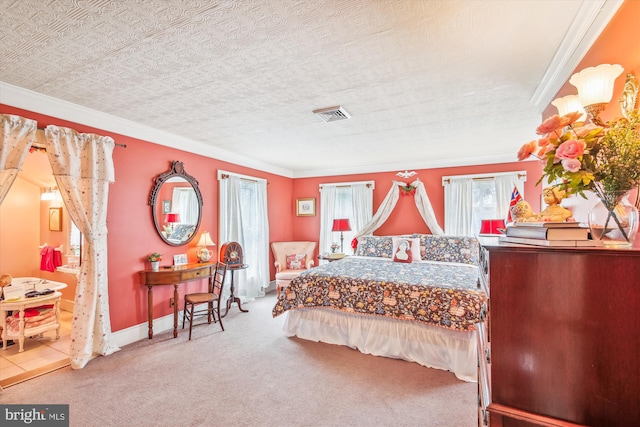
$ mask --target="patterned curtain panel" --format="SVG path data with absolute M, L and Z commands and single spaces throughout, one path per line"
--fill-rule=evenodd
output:
M 0 114 L 0 126 L 1 130 L 0 137 L 0 205 L 16 178 L 28 151 L 35 137 L 38 123 L 34 120 L 24 118 L 19 116 Z
M 71 367 L 77 370 L 85 366 L 94 354 L 108 355 L 120 349 L 112 341 L 108 301 L 107 244 L 107 228 L 106 223 L 109 183 L 114 181 L 114 169 L 112 155 L 115 144 L 113 138 L 89 134 L 82 134 L 74 130 L 50 125 L 45 130 L 45 145 L 55 178 L 70 216 L 83 234 L 86 243 L 83 247 L 81 271 L 79 275 L 75 301 L 71 346 Z

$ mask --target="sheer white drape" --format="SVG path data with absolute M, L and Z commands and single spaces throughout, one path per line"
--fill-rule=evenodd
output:
M 356 231 L 361 229 L 372 217 L 373 213 L 373 189 L 371 185 L 363 184 L 355 184 L 351 186 L 352 196 L 352 203 L 353 215 L 351 219 L 351 228 Z
M 356 233 L 355 237 L 371 234 L 386 221 L 395 207 L 399 198 L 399 186 L 405 186 L 405 183 L 394 180 L 389 191 L 376 212 L 368 223 L 367 223 Z M 417 189 L 414 196 L 415 203 L 423 219 L 433 234 L 445 234 L 438 224 L 432 206 L 428 197 L 423 183 L 419 179 L 410 184 Z
M 81 269 L 75 296 L 74 315 L 71 338 L 71 365 L 75 370 L 84 367 L 94 354 L 107 355 L 119 350 L 112 339 L 108 300 L 107 231 L 107 212 L 109 183 L 114 182 L 114 170 L 112 154 L 115 145 L 113 138 L 90 134 L 82 134 L 74 130 L 50 125 L 45 128 L 46 148 L 53 172 L 65 205 L 71 218 L 83 234 L 84 240 Z
M 200 209 L 197 197 L 193 188 L 179 187 L 173 188 L 172 201 L 173 211 L 181 213 L 180 223 L 185 224 L 194 225 L 198 224 L 198 220 Z
M 514 186 L 517 186 L 518 180 L 518 175 L 502 175 L 495 178 L 496 206 L 497 214 L 496 218 L 504 218 L 506 223 L 507 219 L 511 196 Z M 520 195 L 524 194 L 524 189 L 519 189 Z
M 19 116 L 0 114 L 0 147 L 0 205 L 16 178 L 31 145 L 36 136 L 37 124 L 35 120 L 27 119 Z
M 225 177 L 219 174 L 219 198 L 220 228 L 219 232 L 220 244 L 231 241 L 239 242 L 243 249 L 244 262 L 248 265 L 247 269 L 235 271 L 234 289 L 235 295 L 245 300 L 253 299 L 264 295 L 264 290 L 269 286 L 269 233 L 266 181 L 261 179 L 253 181 L 247 181 L 236 175 L 224 173 Z M 225 295 L 229 289 L 225 286 Z
M 452 180 L 449 184 L 445 185 L 444 193 L 445 207 L 445 233 L 448 235 L 461 236 L 474 236 L 476 233 L 473 226 L 473 199 L 472 178 L 465 178 Z
M 480 194 L 482 188 L 491 188 L 495 197 L 495 210 L 493 218 L 506 218 L 513 188 L 517 187 L 524 198 L 524 189 L 522 184 L 526 178 L 526 171 L 503 172 L 492 175 L 488 174 L 447 177 L 443 177 L 445 200 L 445 230 L 447 235 L 472 236 L 477 235 L 480 219 L 488 219 L 480 216 L 480 211 L 474 212 L 474 206 L 478 204 L 478 200 L 473 199 L 481 196 L 474 196 L 474 188 Z M 474 179 L 481 180 L 474 184 Z
M 329 252 L 333 237 L 332 228 L 334 216 L 336 199 L 336 185 L 327 185 L 321 187 L 320 196 L 320 227 L 319 250 L 320 253 L 324 253 Z M 355 229 L 353 225 L 351 229 Z
M 322 184 L 320 190 L 320 223 L 321 221 L 319 252 L 324 253 L 329 252 L 331 244 L 336 241 L 336 233 L 332 231 L 333 220 L 337 218 L 349 218 L 352 232 L 344 232 L 344 245 L 343 249 L 346 253 L 350 253 L 351 236 L 372 218 L 373 204 L 373 182 L 360 182 L 342 183 Z

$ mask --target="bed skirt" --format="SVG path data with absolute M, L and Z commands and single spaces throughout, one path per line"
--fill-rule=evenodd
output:
M 347 313 L 331 309 L 315 308 L 289 310 L 286 314 L 283 329 L 287 336 L 295 336 L 307 340 L 347 346 L 363 353 L 415 362 L 426 367 L 451 371 L 461 380 L 469 382 L 477 382 L 477 360 L 476 331 L 460 332 L 411 321 Z

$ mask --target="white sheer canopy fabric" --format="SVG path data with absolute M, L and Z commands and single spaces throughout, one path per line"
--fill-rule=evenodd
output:
M 219 237 L 222 243 L 230 241 L 238 242 L 242 246 L 245 261 L 250 267 L 235 272 L 234 289 L 236 296 L 250 300 L 265 295 L 264 290 L 268 287 L 269 269 L 269 247 L 267 198 L 266 181 L 258 178 L 255 182 L 243 182 L 240 176 L 225 173 L 226 177 L 219 179 L 220 192 L 219 197 L 220 230 Z M 251 185 L 250 199 L 242 200 L 242 185 Z M 244 229 L 251 230 L 251 235 L 245 236 Z M 225 287 L 224 291 L 225 295 L 229 295 L 229 288 Z
M 32 143 L 36 136 L 37 124 L 35 120 L 27 119 L 19 116 L 0 114 L 1 141 L 0 142 L 0 205 L 16 178 Z
M 368 223 L 367 223 L 356 233 L 356 237 L 373 233 L 377 229 L 388 219 L 396 204 L 399 198 L 399 186 L 405 186 L 405 183 L 394 180 L 389 191 L 376 212 Z M 444 234 L 443 230 L 438 224 L 432 206 L 428 197 L 423 183 L 418 179 L 411 184 L 416 189 L 414 200 L 421 216 L 431 231 L 435 235 L 440 235 Z
M 58 187 L 70 217 L 83 234 L 85 243 L 82 252 L 82 260 L 75 299 L 71 346 L 71 365 L 75 370 L 84 367 L 95 354 L 108 355 L 119 349 L 112 339 L 108 300 L 107 231 L 107 212 L 109 183 L 114 182 L 114 169 L 112 155 L 115 144 L 113 138 L 91 134 L 82 134 L 74 130 L 50 125 L 45 129 L 46 149 Z
M 416 192 L 414 198 L 416 206 L 421 216 L 429 228 L 432 234 L 437 235 L 443 235 L 444 232 L 437 222 L 433 208 L 426 192 L 425 186 L 420 180 L 416 180 L 412 185 L 416 187 Z

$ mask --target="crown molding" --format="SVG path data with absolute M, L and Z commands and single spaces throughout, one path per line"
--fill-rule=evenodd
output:
M 567 32 L 544 75 L 533 95 L 530 102 L 535 105 L 541 114 L 548 106 L 562 87 L 568 80 L 578 65 L 622 4 L 624 0 L 583 0 L 583 1 Z
M 188 152 L 250 168 L 291 178 L 294 176 L 292 171 L 257 161 L 181 136 L 144 125 L 46 95 L 0 81 L 0 103 L 92 127 L 106 131 L 123 135 L 160 145 Z

